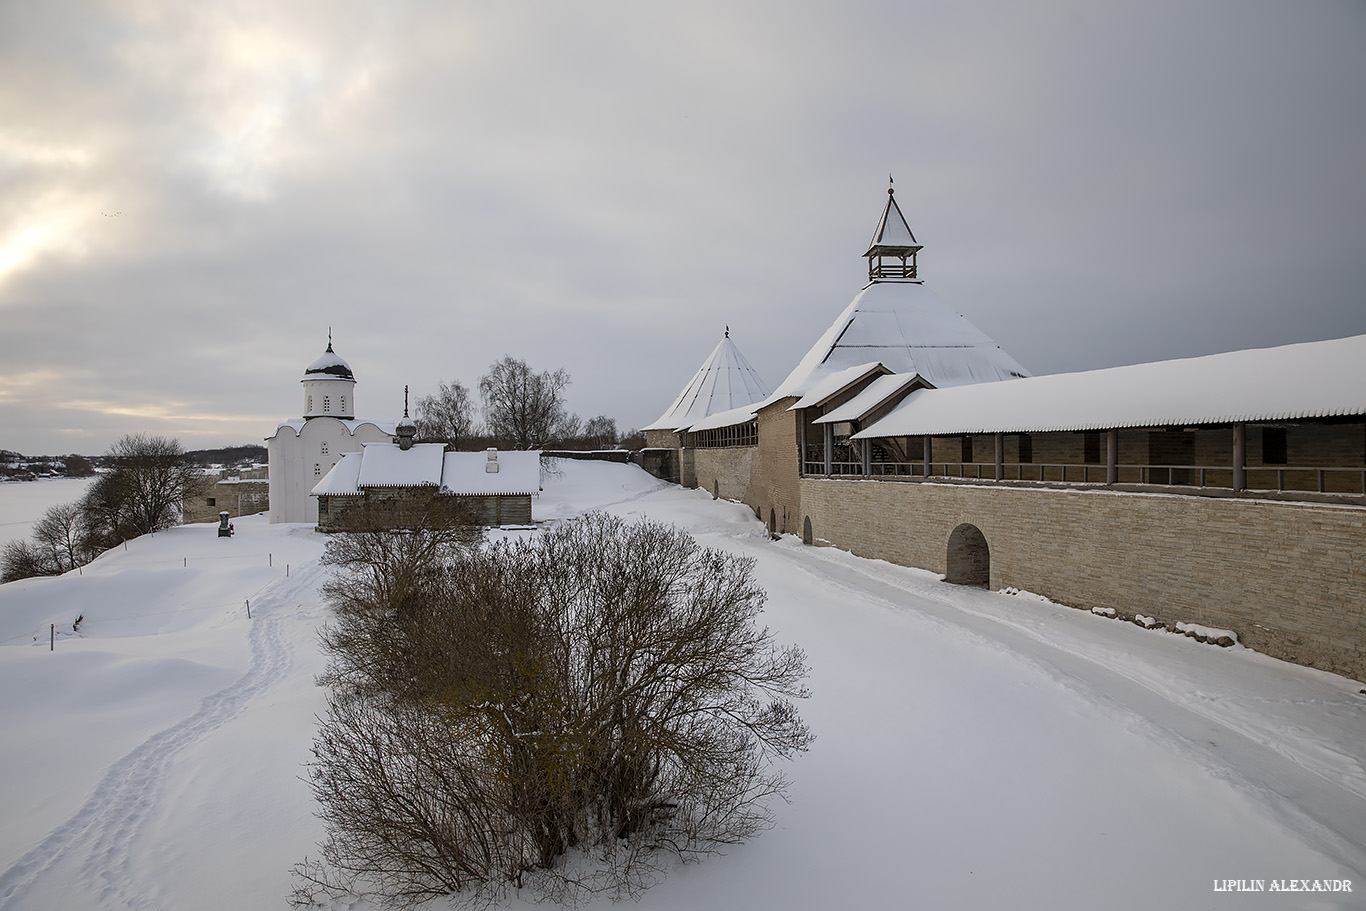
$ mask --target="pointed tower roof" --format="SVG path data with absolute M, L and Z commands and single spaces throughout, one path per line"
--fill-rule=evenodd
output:
M 916 255 L 922 248 L 914 236 L 895 199 L 893 187 L 889 176 L 888 198 L 865 256 L 869 261 L 869 280 L 917 280 Z
M 915 278 L 914 256 L 920 249 L 890 191 L 868 252 L 871 280 L 813 346 L 768 400 L 804 395 L 828 375 L 856 366 L 878 363 L 897 374 L 916 373 L 936 388 L 1029 376 L 1029 372 L 994 341 Z
M 707 416 L 758 402 L 768 397 L 769 389 L 730 338 L 728 328 L 725 336 L 699 368 L 692 378 L 662 415 L 642 430 L 674 430 L 689 426 Z

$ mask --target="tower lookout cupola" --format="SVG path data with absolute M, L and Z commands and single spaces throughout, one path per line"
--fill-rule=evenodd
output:
M 917 274 L 916 255 L 922 247 L 916 240 L 895 200 L 893 187 L 889 186 L 887 201 L 868 250 L 864 255 L 869 261 L 869 281 L 900 280 L 918 281 Z
M 324 354 L 306 368 L 301 381 L 304 387 L 305 403 L 304 418 L 328 416 L 343 419 L 353 419 L 355 414 L 354 388 L 356 383 L 353 373 L 347 362 L 335 353 L 329 336 L 329 343 Z

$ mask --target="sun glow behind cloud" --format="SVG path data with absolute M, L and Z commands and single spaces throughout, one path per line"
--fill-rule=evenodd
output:
M 54 182 L 37 191 L 9 193 L 6 212 L 0 214 L 0 284 L 15 272 L 49 253 L 80 255 L 86 251 L 86 229 L 91 223 L 95 202 L 83 197 L 78 190 Z M 19 174 L 21 181 L 29 173 L 75 176 L 89 167 L 94 156 L 83 147 L 54 145 L 22 140 L 12 135 L 0 133 L 0 177 Z

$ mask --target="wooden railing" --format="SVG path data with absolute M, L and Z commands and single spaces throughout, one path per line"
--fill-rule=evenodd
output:
M 1268 466 L 1246 466 L 1247 488 L 1256 490 L 1337 492 L 1366 494 L 1366 467 Z M 1232 487 L 1232 465 L 1122 464 L 1117 466 L 1120 482 L 1165 486 Z M 1017 462 L 1000 464 L 1006 480 L 1075 483 L 1106 483 L 1108 466 L 1101 464 Z M 871 463 L 866 474 L 862 462 L 832 461 L 828 476 L 824 460 L 813 460 L 809 453 L 802 466 L 807 476 L 832 477 L 926 477 L 924 461 L 899 462 L 877 461 Z M 929 464 L 929 477 L 992 480 L 996 478 L 997 462 L 938 462 Z M 1329 484 L 1331 478 L 1350 479 L 1344 484 Z

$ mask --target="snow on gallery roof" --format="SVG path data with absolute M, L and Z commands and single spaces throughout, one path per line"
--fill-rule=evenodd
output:
M 304 379 L 320 379 L 331 378 L 355 381 L 354 375 L 348 363 L 334 352 L 332 344 L 329 338 L 329 343 L 325 352 L 304 370 Z
M 805 394 L 787 410 L 792 411 L 819 405 L 851 386 L 875 374 L 886 374 L 890 372 L 877 361 L 854 366 L 843 370 L 826 374 L 818 381 L 813 383 Z
M 1030 373 L 1009 355 L 998 344 L 921 283 L 909 281 L 873 281 L 857 295 L 775 391 L 770 401 L 787 396 L 805 396 L 824 376 L 861 364 L 878 361 L 894 373 L 918 373 L 933 386 L 944 387 L 1025 377 Z
M 757 402 L 711 415 L 687 427 L 687 430 L 694 432 L 731 426 L 746 423 L 755 419 L 757 415 L 757 408 L 764 402 Z
M 861 420 L 880 405 L 913 383 L 922 379 L 915 373 L 885 375 L 878 377 L 851 399 L 811 422 L 816 424 L 845 422 Z
M 486 470 L 491 457 L 488 452 L 445 452 L 445 443 L 414 444 L 409 450 L 402 450 L 396 443 L 363 443 L 362 451 L 346 454 L 312 490 L 314 496 L 356 496 L 371 488 L 422 487 L 440 488 L 440 493 L 459 496 L 472 495 L 534 495 L 540 491 L 540 453 L 536 451 L 500 451 L 495 453 L 499 471 L 493 472 Z
M 933 434 L 1073 431 L 1136 427 L 1155 427 L 1284 420 L 1366 414 L 1366 335 L 1339 339 L 1023 379 L 1014 382 L 916 390 L 886 416 L 858 434 L 857 438 Z
M 660 417 L 642 429 L 647 430 L 674 430 L 687 427 L 708 416 L 748 405 L 765 399 L 769 394 L 769 389 L 730 338 L 727 330 L 726 335 L 699 368 L 690 381 Z

